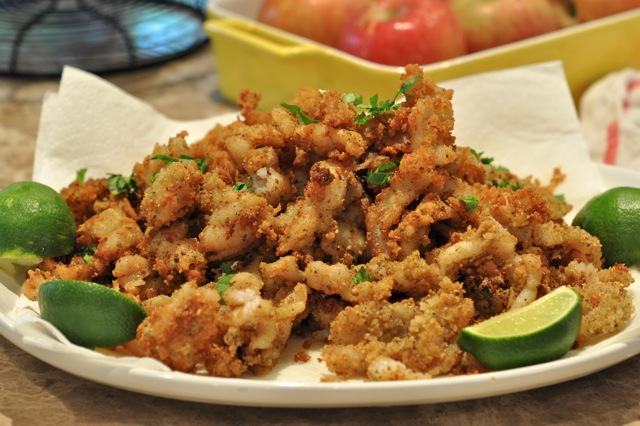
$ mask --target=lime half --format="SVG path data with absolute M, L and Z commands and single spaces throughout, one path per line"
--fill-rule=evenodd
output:
M 57 191 L 45 185 L 35 182 L 17 182 L 10 185 L 0 192 L 0 257 L 5 259 L 12 263 L 25 265 L 36 263 L 42 258 L 66 255 L 73 251 L 76 238 L 76 225 L 74 217 L 70 209 Z
M 581 210 L 575 216 L 572 225 L 580 227 L 600 240 L 602 247 L 602 251 L 606 265 L 610 266 L 616 263 L 623 263 L 629 266 L 640 265 L 640 246 L 637 239 L 640 232 L 640 188 L 626 187 L 616 187 L 602 193 L 589 200 Z
M 50 322 L 72 342 L 81 346 L 90 348 L 103 347 L 110 347 L 125 343 L 135 338 L 138 325 L 146 318 L 146 311 L 141 305 L 124 295 L 108 287 L 95 283 L 77 280 L 53 280 L 42 284 L 39 290 L 38 301 L 42 318 Z
M 562 286 L 528 305 L 517 310 L 504 313 L 472 326 L 463 329 L 458 339 L 458 344 L 463 350 L 471 353 L 484 366 L 492 370 L 501 370 L 535 364 L 557 359 L 569 351 L 578 336 L 582 317 L 582 305 L 578 293 L 570 287 Z

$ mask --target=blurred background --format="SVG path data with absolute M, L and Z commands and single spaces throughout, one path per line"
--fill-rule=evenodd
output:
M 15 75 L 28 75 L 49 76 L 58 75 L 64 65 L 72 65 L 95 73 L 126 70 L 170 60 L 196 49 L 207 41 L 202 29 L 205 13 L 206 0 L 116 0 L 110 1 L 88 0 L 9 0 L 0 2 L 0 73 Z

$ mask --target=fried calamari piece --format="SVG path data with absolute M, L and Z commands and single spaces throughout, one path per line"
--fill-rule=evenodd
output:
M 261 240 L 262 236 L 258 231 L 262 223 L 273 216 L 274 210 L 265 199 L 250 192 L 239 192 L 234 190 L 215 175 L 207 174 L 200 197 L 201 208 L 205 212 L 206 224 L 198 236 L 199 241 L 198 250 L 204 254 L 209 261 L 223 260 L 247 252 L 257 243 Z
M 300 87 L 291 100 L 291 104 L 298 106 L 303 112 L 322 123 L 335 128 L 341 128 L 354 129 L 356 113 L 351 107 L 342 100 L 343 93 L 332 90 L 320 90 L 308 87 Z
M 133 175 L 138 187 L 139 193 L 142 194 L 147 187 L 151 185 L 154 180 L 157 173 L 168 164 L 165 159 L 171 158 L 176 160 L 182 157 L 192 158 L 189 146 L 186 140 L 188 133 L 184 130 L 175 136 L 170 138 L 165 145 L 156 145 L 153 149 L 151 154 L 147 156 L 140 162 L 136 163 L 133 167 Z
M 83 258 L 79 256 L 74 256 L 68 264 L 63 263 L 50 258 L 46 258 L 36 267 L 28 271 L 24 282 L 21 289 L 22 293 L 29 299 L 33 301 L 37 300 L 40 285 L 45 282 L 56 279 L 91 281 L 95 276 L 99 275 L 93 264 L 85 262 Z
M 198 250 L 198 239 L 189 236 L 189 225 L 185 222 L 175 222 L 171 225 L 160 229 L 148 228 L 146 234 L 140 245 L 141 254 L 145 256 L 153 265 L 152 269 L 164 280 L 166 285 L 172 288 L 176 285 L 180 285 L 183 281 L 192 281 L 199 285 L 205 281 L 205 269 L 207 261 L 203 253 Z
M 231 153 L 226 150 L 225 138 L 228 131 L 227 127 L 217 123 L 201 140 L 195 142 L 190 145 L 190 150 L 192 157 L 206 160 L 208 164 L 207 172 L 215 174 L 219 178 L 228 185 L 232 185 L 239 180 L 242 172 L 239 165 L 236 162 Z
M 292 251 L 307 252 L 311 249 L 317 239 L 335 239 L 335 235 L 338 231 L 336 218 L 346 209 L 345 202 L 349 187 L 356 186 L 358 182 L 353 172 L 339 164 L 332 161 L 319 161 L 312 166 L 309 172 L 310 178 L 304 190 L 304 197 L 289 205 L 285 212 L 268 220 L 261 228 L 261 232 L 265 233 L 270 240 L 277 243 L 277 255 L 284 255 Z
M 195 161 L 176 161 L 166 165 L 155 175 L 153 183 L 145 190 L 140 206 L 140 211 L 148 227 L 160 228 L 191 214 L 197 206 L 197 196 L 200 190 L 200 186 L 203 181 L 203 176 Z
M 238 377 L 250 369 L 257 375 L 270 371 L 278 360 L 288 338 L 297 316 L 305 310 L 307 292 L 303 285 L 297 286 L 277 304 L 260 296 L 261 281 L 248 272 L 234 275 L 230 288 L 225 291 L 223 302 L 213 286 L 198 287 L 192 282 L 186 283 L 169 298 L 151 311 L 149 315 L 139 326 L 136 341 L 141 354 L 158 359 L 172 368 L 181 371 L 195 373 L 203 370 L 212 375 L 226 377 Z
M 110 263 L 118 258 L 136 251 L 137 245 L 142 241 L 143 235 L 142 231 L 136 221 L 127 216 L 123 211 L 115 208 L 109 208 L 93 216 L 78 226 L 78 236 L 77 241 L 79 245 L 86 247 L 96 247 L 93 257 L 94 264 L 98 262 Z
M 577 342 L 579 346 L 585 346 L 597 340 L 620 331 L 626 326 L 634 311 L 633 303 L 627 295 L 627 288 L 633 281 L 628 270 L 624 265 L 618 264 L 606 269 L 600 269 L 592 264 L 576 261 L 572 261 L 563 271 L 560 284 L 566 284 L 576 289 L 580 295 L 583 305 L 583 318 Z
M 60 193 L 62 197 L 70 208 L 73 214 L 75 219 L 78 224 L 82 223 L 90 217 L 97 213 L 94 206 L 97 201 L 106 199 L 110 196 L 107 179 L 89 179 L 82 183 L 76 180 L 67 187 L 62 189 Z
M 584 230 L 580 228 L 552 222 L 546 222 L 533 227 L 533 233 L 530 241 L 523 242 L 523 245 L 529 243 L 540 248 L 545 252 L 545 256 L 550 262 L 562 265 L 567 265 L 572 261 L 586 262 L 601 268 L 603 263 L 601 245 L 599 240 Z
M 254 374 L 263 374 L 268 372 L 275 366 L 297 320 L 299 315 L 306 310 L 307 290 L 304 285 L 299 284 L 292 288 L 290 292 L 276 301 L 262 298 L 260 293 L 263 283 L 257 276 L 247 273 L 238 273 L 231 279 L 231 286 L 224 294 L 225 301 L 231 309 L 228 332 L 224 339 L 228 342 L 232 341 L 241 348 L 239 356 L 251 369 Z
M 292 141 L 294 145 L 305 151 L 317 154 L 323 157 L 338 157 L 345 153 L 353 157 L 361 157 L 368 147 L 367 142 L 360 133 L 355 130 L 353 123 L 354 112 L 344 103 L 340 101 L 340 110 L 344 110 L 351 117 L 341 122 L 335 111 L 321 116 L 322 121 L 305 124 L 298 121 L 298 117 L 284 107 L 275 107 L 272 111 L 273 124 L 287 139 Z M 337 124 L 344 127 L 334 127 L 331 123 Z M 300 106 L 301 111 L 305 109 Z
M 171 296 L 170 300 L 151 312 L 138 327 L 136 341 L 142 354 L 159 360 L 175 370 L 194 373 L 203 366 L 212 355 L 213 348 L 227 347 L 224 341 L 226 330 L 228 311 L 220 312 L 220 296 L 214 289 L 199 287 L 192 283 L 186 283 Z M 224 371 L 216 371 L 222 376 L 239 376 L 248 368 L 236 357 L 233 348 L 229 351 L 215 353 L 225 365 Z
M 399 246 L 390 239 L 389 233 L 400 221 L 408 206 L 429 191 L 437 192 L 441 191 L 447 180 L 447 176 L 441 168 L 455 159 L 455 150 L 446 145 L 422 145 L 419 149 L 403 156 L 399 164 L 398 171 L 394 174 L 389 183 L 376 197 L 374 202 L 368 209 L 366 213 L 366 219 L 367 239 L 372 255 L 386 254 L 393 258 L 401 257 L 402 252 Z
M 400 77 L 403 83 L 410 79 L 419 78 L 408 92 L 405 100 L 397 106 L 397 110 L 375 116 L 360 129 L 364 137 L 372 146 L 371 151 L 394 157 L 413 151 L 424 145 L 453 145 L 455 139 L 451 133 L 454 124 L 452 103 L 453 91 L 437 86 L 432 80 L 422 77 L 422 71 L 418 66 L 410 65 L 405 68 L 405 73 Z
M 112 272 L 115 279 L 113 284 L 113 288 L 128 294 L 139 300 L 144 300 L 150 297 L 156 296 L 159 294 L 147 295 L 143 295 L 141 290 L 146 284 L 146 280 L 154 274 L 151 260 L 138 254 L 133 254 L 119 258 L 116 262 Z
M 437 293 L 418 300 L 408 299 L 393 303 L 366 302 L 343 310 L 332 323 L 329 336 L 329 344 L 323 348 L 322 355 L 330 371 L 344 378 L 363 375 L 373 380 L 391 380 L 425 378 L 449 373 L 460 360 L 461 352 L 455 343 L 460 330 L 470 323 L 474 312 L 472 300 L 464 298 L 461 284 L 445 279 Z

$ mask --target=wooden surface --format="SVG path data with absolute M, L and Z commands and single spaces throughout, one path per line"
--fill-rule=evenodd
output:
M 381 408 L 318 409 L 274 409 L 220 406 L 171 400 L 123 391 L 84 380 L 60 371 L 23 352 L 0 336 L 0 425 L 65 424 L 135 425 L 140 424 L 237 424 L 362 425 L 385 424 L 393 425 L 434 424 L 473 425 L 540 424 L 569 425 L 611 425 L 632 424 L 640 419 L 640 356 L 589 376 L 554 386 L 504 396 L 461 402 L 430 405 Z M 164 65 L 105 77 L 133 95 L 146 101 L 168 116 L 178 119 L 198 119 L 234 110 L 234 104 L 222 102 L 217 93 L 216 67 L 208 49 L 204 48 L 198 52 Z M 57 90 L 58 79 L 29 79 L 0 77 L 0 157 L 3 161 L 0 171 L 0 189 L 14 181 L 29 179 L 42 99 L 46 92 Z

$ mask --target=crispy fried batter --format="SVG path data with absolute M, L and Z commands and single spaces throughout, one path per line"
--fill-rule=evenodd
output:
M 280 361 L 281 353 L 291 335 L 307 331 L 326 340 L 322 355 L 328 369 L 340 378 L 365 377 L 371 380 L 407 380 L 484 371 L 471 356 L 460 351 L 455 339 L 462 328 L 505 311 L 524 306 L 562 285 L 574 286 L 583 298 L 584 312 L 578 345 L 583 346 L 623 329 L 634 310 L 626 289 L 633 279 L 622 264 L 603 270 L 600 242 L 584 231 L 567 225 L 562 218 L 572 207 L 552 193 L 564 177 L 558 169 L 545 187 L 531 177 L 519 177 L 502 168 L 494 168 L 475 151 L 455 145 L 452 93 L 421 77 L 395 107 L 372 117 L 364 124 L 355 124 L 361 110 L 343 101 L 340 92 L 302 88 L 291 101 L 305 116 L 281 105 L 269 111 L 258 110 L 260 96 L 247 90 L 240 95 L 238 120 L 226 126 L 217 125 L 201 140 L 188 145 L 186 132 L 180 132 L 135 165 L 132 172 L 139 189 L 123 196 L 110 194 L 106 179 L 71 183 L 62 193 L 78 223 L 78 252 L 64 259 L 47 259 L 28 274 L 22 292 L 35 300 L 40 283 L 57 278 L 88 279 L 108 285 L 142 302 L 150 314 L 138 328 L 138 337 L 126 347 L 137 355 L 155 357 L 175 370 L 229 377 L 267 373 Z M 393 162 L 388 183 L 378 183 L 368 178 L 379 166 Z M 417 65 L 407 66 L 402 82 L 423 74 Z M 477 200 L 477 208 L 466 203 Z

